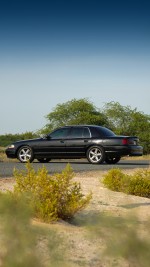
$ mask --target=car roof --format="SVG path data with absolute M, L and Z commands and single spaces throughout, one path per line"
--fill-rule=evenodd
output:
M 80 125 L 68 125 L 60 127 L 60 128 L 69 127 L 100 127 L 105 128 L 105 127 L 98 125 L 91 125 L 84 124 Z

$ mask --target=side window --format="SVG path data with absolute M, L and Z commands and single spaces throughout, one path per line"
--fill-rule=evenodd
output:
M 93 138 L 100 137 L 100 135 L 97 129 L 92 127 L 91 127 L 90 131 L 91 129 L 91 134 Z
M 69 128 L 61 128 L 63 129 L 59 129 L 51 133 L 50 136 L 51 139 L 62 139 L 67 137 L 69 130 Z
M 71 138 L 83 138 L 83 127 L 75 127 L 71 129 L 70 139 Z
M 84 128 L 83 133 L 83 137 L 86 138 L 90 138 L 90 132 L 88 128 Z
M 75 127 L 71 129 L 70 139 L 71 138 L 90 138 L 90 133 L 88 128 L 84 127 Z

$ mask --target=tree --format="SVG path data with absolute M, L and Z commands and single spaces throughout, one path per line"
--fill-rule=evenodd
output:
M 49 122 L 48 123 L 44 128 L 42 131 L 43 133 L 47 133 L 56 128 L 61 126 L 68 125 L 90 124 L 93 124 L 105 126 L 108 125 L 107 117 L 102 113 L 88 100 L 84 98 L 82 99 L 73 99 L 69 101 L 62 104 L 57 104 L 53 111 L 49 113 L 46 117 Z
M 143 145 L 144 149 L 144 153 L 150 153 L 150 116 L 145 114 L 142 112 L 137 111 L 137 109 L 133 109 L 132 110 L 130 106 L 122 106 L 117 102 L 109 102 L 111 103 L 106 103 L 104 107 L 104 113 L 107 117 L 109 122 L 109 124 L 115 133 L 121 135 L 130 135 L 135 136 L 135 135 L 139 137 L 141 145 Z

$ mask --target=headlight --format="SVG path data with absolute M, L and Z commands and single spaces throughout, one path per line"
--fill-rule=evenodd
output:
M 13 145 L 9 145 L 8 148 L 11 148 L 9 149 L 14 148 L 16 147 L 12 144 Z

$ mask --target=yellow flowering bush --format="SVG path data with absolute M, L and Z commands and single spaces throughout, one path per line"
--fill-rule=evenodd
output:
M 86 196 L 83 195 L 80 184 L 72 180 L 74 175 L 72 168 L 69 164 L 66 167 L 61 173 L 57 173 L 53 175 L 49 175 L 47 170 L 44 166 L 35 171 L 33 167 L 30 163 L 26 163 L 26 171 L 21 171 L 15 170 L 14 175 L 16 180 L 16 184 L 14 189 L 14 193 L 16 197 L 18 197 L 23 194 L 31 207 L 32 207 L 34 212 L 34 216 L 48 222 L 51 221 L 61 219 L 67 220 L 73 217 L 75 213 L 85 208 L 89 202 L 91 198 L 91 192 Z
M 117 191 L 124 192 L 130 194 L 136 195 L 138 196 L 150 198 L 150 169 L 145 169 L 137 170 L 133 175 L 129 175 L 125 174 L 119 169 L 113 169 L 109 171 L 108 172 L 104 177 L 103 182 L 106 187 L 112 190 Z

